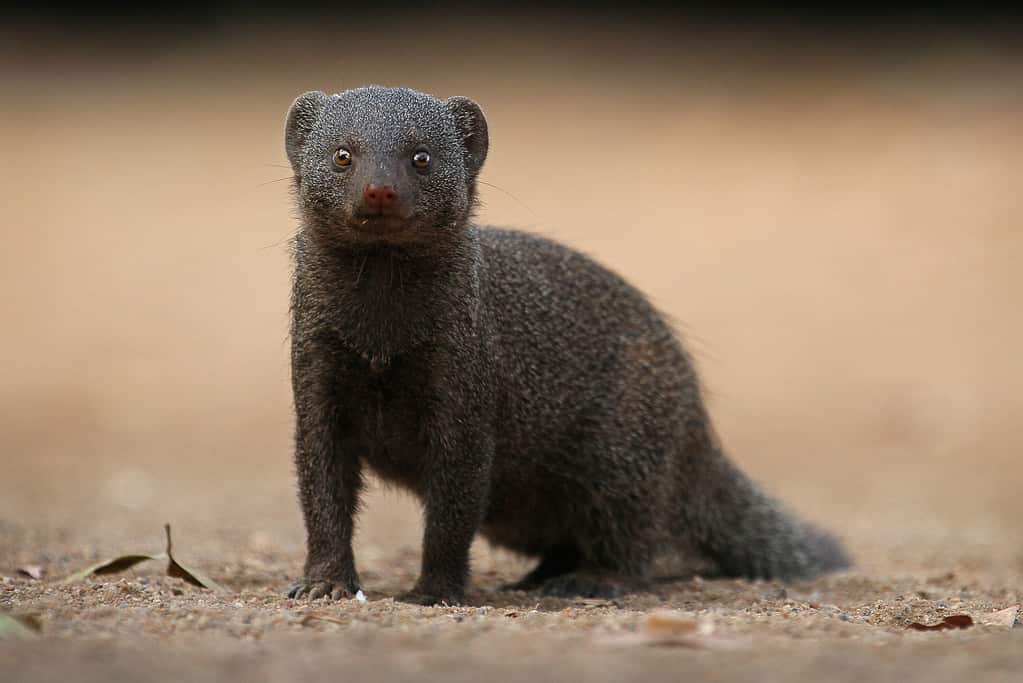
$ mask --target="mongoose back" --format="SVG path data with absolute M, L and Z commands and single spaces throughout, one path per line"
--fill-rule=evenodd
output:
M 487 121 L 478 105 L 466 98 L 439 99 L 413 90 L 372 86 L 336 93 L 309 92 L 296 99 L 287 116 L 285 138 L 301 225 L 295 239 L 292 311 L 292 374 L 296 419 L 295 460 L 307 537 L 305 576 L 289 589 L 291 597 L 350 597 L 360 589 L 351 542 L 365 469 L 416 494 L 426 511 L 421 573 L 414 587 L 399 599 L 425 604 L 462 601 L 469 574 L 469 547 L 477 532 L 498 546 L 538 558 L 538 566 L 513 587 L 553 595 L 611 596 L 646 585 L 655 558 L 671 550 L 700 554 L 726 576 L 791 579 L 847 566 L 845 551 L 831 536 L 791 517 L 727 459 L 713 431 L 692 364 L 672 329 L 639 290 L 583 254 L 533 234 L 474 225 L 476 183 L 489 146 Z

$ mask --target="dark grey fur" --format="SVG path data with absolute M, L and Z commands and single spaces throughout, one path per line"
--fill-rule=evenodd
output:
M 489 146 L 486 120 L 477 105 L 464 97 L 441 100 L 407 89 L 367 87 L 331 96 L 316 92 L 298 97 L 288 115 L 285 146 L 294 171 L 301 228 L 295 241 L 292 342 L 293 385 L 297 422 L 295 459 L 308 540 L 305 576 L 290 589 L 293 597 L 350 596 L 360 588 L 350 541 L 365 467 L 415 493 L 426 508 L 421 577 L 404 599 L 424 603 L 461 601 L 469 573 L 469 545 L 477 532 L 497 545 L 540 558 L 539 566 L 517 585 L 557 595 L 608 595 L 643 586 L 655 557 L 675 548 L 698 552 L 726 575 L 792 579 L 844 567 L 848 558 L 835 539 L 787 515 L 725 457 L 712 429 L 691 362 L 670 327 L 643 295 L 615 274 L 578 252 L 535 235 L 471 225 L 477 178 Z M 363 190 L 370 183 L 395 187 L 399 200 L 391 216 L 375 217 L 364 213 Z M 433 157 L 429 170 L 413 169 L 411 155 L 425 149 Z M 352 164 L 339 168 L 331 158 L 340 145 L 352 151 Z

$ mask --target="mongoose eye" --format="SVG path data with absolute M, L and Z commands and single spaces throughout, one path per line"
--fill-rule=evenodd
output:
M 352 156 L 350 151 L 342 147 L 337 149 L 334 153 L 333 157 L 333 161 L 336 166 L 347 166 L 351 164 Z
M 424 151 L 418 151 L 412 157 L 412 163 L 417 168 L 423 169 L 429 166 L 431 158 L 428 152 Z

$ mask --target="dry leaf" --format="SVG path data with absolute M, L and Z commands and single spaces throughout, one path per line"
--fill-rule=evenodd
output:
M 970 627 L 974 624 L 973 619 L 968 615 L 962 614 L 945 617 L 943 621 L 937 624 L 930 625 L 926 625 L 916 622 L 909 624 L 907 628 L 920 631 L 930 631 L 956 629 L 964 629 Z
M 37 580 L 41 580 L 45 575 L 47 571 L 46 568 L 41 565 L 25 565 L 24 567 L 20 567 L 16 570 L 18 574 Z
M 166 544 L 165 556 L 169 559 L 166 574 L 172 577 L 180 578 L 193 585 L 209 589 L 217 593 L 224 594 L 231 592 L 200 571 L 183 566 L 173 557 L 172 552 L 171 532 L 169 524 L 165 524 Z
M 127 555 L 105 560 L 80 571 L 64 579 L 63 583 L 70 583 L 79 581 L 91 575 L 101 575 L 121 572 L 148 560 L 167 560 L 166 575 L 172 577 L 181 579 L 195 586 L 209 589 L 220 594 L 230 593 L 230 591 L 201 572 L 181 564 L 173 557 L 170 525 L 165 523 L 166 547 L 165 552 L 157 555 Z
M 158 555 L 126 555 L 102 561 L 73 574 L 64 579 L 62 583 L 71 583 L 79 581 L 92 575 L 100 575 L 116 573 L 129 569 L 144 561 L 166 559 L 165 553 Z
M 1020 605 L 1011 607 L 985 615 L 979 618 L 981 625 L 999 626 L 1011 628 L 1015 625 L 1020 608 Z
M 0 640 L 7 639 L 23 639 L 35 637 L 37 633 L 41 632 L 41 624 L 36 616 L 30 615 L 22 615 L 0 614 Z

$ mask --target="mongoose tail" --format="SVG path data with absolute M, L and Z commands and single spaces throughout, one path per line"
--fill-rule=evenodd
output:
M 682 502 L 681 532 L 727 576 L 788 580 L 806 578 L 850 567 L 850 559 L 842 545 L 836 538 L 812 525 L 795 518 L 777 501 L 763 492 L 758 485 L 732 464 L 715 446 L 713 453 L 685 459 L 686 494 Z

